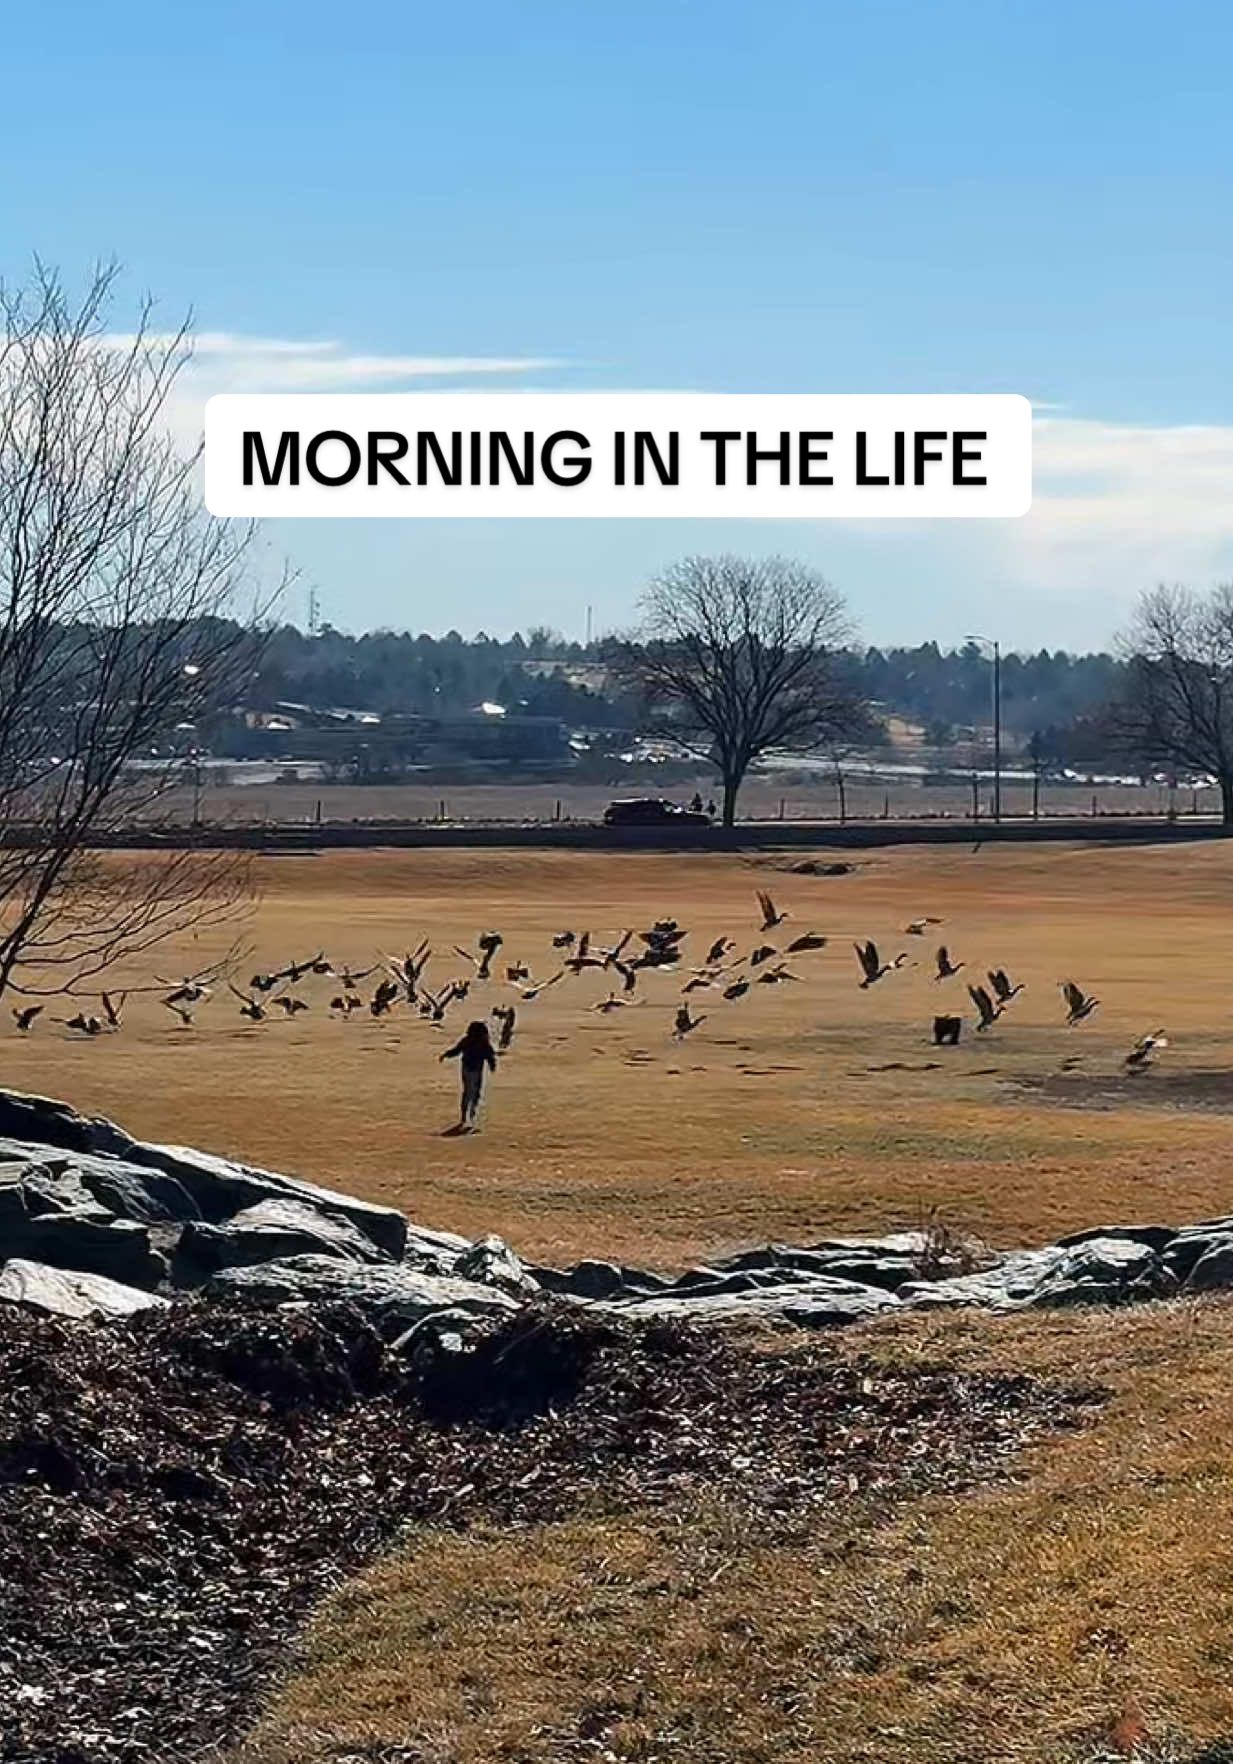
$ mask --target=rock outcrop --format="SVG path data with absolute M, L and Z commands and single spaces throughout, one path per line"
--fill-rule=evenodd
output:
M 1125 1302 L 1233 1287 L 1233 1217 L 1176 1227 L 1153 1223 L 1075 1233 L 1050 1246 L 975 1256 L 909 1231 L 874 1239 L 833 1236 L 805 1246 L 771 1244 L 712 1261 L 675 1277 L 591 1258 L 564 1269 L 525 1264 L 496 1236 L 476 1241 L 412 1224 L 401 1213 L 331 1189 L 187 1148 L 138 1142 L 109 1120 L 82 1116 L 63 1103 L 0 1090 L 0 1301 L 70 1318 L 121 1315 L 199 1291 L 274 1306 L 349 1303 L 367 1316 L 389 1342 L 431 1326 L 452 1341 L 464 1330 L 545 1298 L 642 1319 L 779 1321 L 808 1326 L 834 1325 L 926 1306 L 980 1306 L 994 1311 Z
M 168 1302 L 165 1298 L 129 1287 L 100 1275 L 56 1268 L 19 1258 L 10 1258 L 0 1269 L 0 1302 L 17 1304 L 42 1315 L 81 1319 L 92 1316 L 115 1318 L 129 1316 L 139 1311 L 165 1307 Z

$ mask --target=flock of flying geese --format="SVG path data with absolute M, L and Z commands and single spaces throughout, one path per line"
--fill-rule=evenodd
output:
M 380 1020 L 403 1004 L 431 1023 L 442 1024 L 451 1008 L 484 983 L 504 984 L 526 1005 L 570 977 L 592 970 L 612 977 L 610 991 L 589 1009 L 607 1016 L 638 1000 L 639 981 L 650 970 L 682 971 L 687 930 L 674 919 L 664 917 L 643 931 L 626 930 L 610 947 L 597 944 L 589 931 L 563 930 L 552 937 L 556 970 L 537 980 L 523 961 L 498 961 L 505 939 L 495 930 L 480 934 L 473 951 L 454 944 L 449 952 L 466 966 L 443 982 L 429 984 L 428 970 L 435 953 L 427 938 L 400 957 L 384 955 L 366 967 L 334 966 L 323 950 L 278 969 L 253 973 L 246 989 L 233 983 L 226 962 L 173 983 L 156 977 L 154 986 L 138 990 L 161 993 L 160 1003 L 186 1028 L 193 1026 L 196 1011 L 214 997 L 220 981 L 238 1004 L 239 1015 L 253 1025 L 279 1014 L 290 1020 L 312 1007 L 298 988 L 312 978 L 335 983 L 327 1011 L 342 1020 L 361 1013 Z M 758 890 L 759 928 L 753 947 L 740 954 L 732 938 L 715 938 L 700 965 L 688 969 L 673 1019 L 672 1038 L 682 1041 L 708 1019 L 691 1008 L 691 996 L 707 990 L 731 1004 L 754 988 L 801 981 L 792 959 L 826 948 L 829 938 L 813 930 L 768 942 L 788 920 L 767 891 Z M 966 982 L 978 1033 L 990 1031 L 1025 988 L 1000 967 L 987 970 L 984 982 Z M 55 1020 L 86 1040 L 121 1030 L 127 993 L 103 992 L 97 1010 Z M 874 940 L 855 943 L 862 992 L 902 969 L 918 965 L 905 950 L 884 961 Z M 1071 980 L 1060 982 L 1067 1026 L 1089 1018 L 1100 1002 Z M 1162 1029 L 1139 1038 L 1123 1062 L 1129 1071 L 1141 1070 L 1168 1044 Z M 509 1048 L 516 1032 L 518 1008 L 512 1000 L 491 1006 L 500 1051 Z M 932 1038 L 937 1045 L 958 1045 L 964 1019 L 948 1010 L 933 1017 Z M 934 983 L 955 979 L 966 967 L 941 943 L 934 954 Z M 28 1034 L 45 1006 L 25 1003 L 11 1012 L 19 1033 Z M 928 915 L 902 927 L 905 936 L 923 938 L 944 921 Z M 361 989 L 372 976 L 377 977 L 369 996 Z

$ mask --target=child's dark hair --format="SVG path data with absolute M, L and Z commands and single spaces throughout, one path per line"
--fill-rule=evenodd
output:
M 473 1020 L 468 1024 L 465 1035 L 465 1039 L 470 1042 L 479 1041 L 487 1042 L 490 1038 L 488 1026 L 484 1020 Z

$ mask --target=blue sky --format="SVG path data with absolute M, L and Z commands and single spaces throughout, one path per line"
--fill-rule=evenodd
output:
M 130 292 L 154 291 L 171 319 L 189 304 L 216 345 L 194 369 L 193 396 L 225 386 L 308 386 L 325 359 L 335 386 L 416 385 L 406 357 L 540 362 L 497 383 L 767 391 L 1020 391 L 1046 408 L 1037 509 L 1021 523 L 875 526 L 640 523 L 290 523 L 270 528 L 338 623 L 426 626 L 503 629 L 544 620 L 580 630 L 588 600 L 600 625 L 625 622 L 647 572 L 683 549 L 792 549 L 827 570 L 872 640 L 954 638 L 995 611 L 1008 642 L 1100 643 L 1119 625 L 1136 591 L 1161 576 L 1204 582 L 1233 573 L 1233 386 L 1228 289 L 1233 285 L 1228 70 L 1233 63 L 1233 10 L 1222 4 L 733 4 L 558 4 L 158 6 L 119 0 L 8 19 L 0 144 L 12 169 L 0 199 L 9 276 L 35 251 L 71 272 L 99 253 L 122 259 Z

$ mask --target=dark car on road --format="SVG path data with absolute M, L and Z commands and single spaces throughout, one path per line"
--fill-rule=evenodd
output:
M 666 799 L 658 798 L 617 799 L 608 805 L 603 817 L 606 826 L 705 826 L 711 824 L 706 814 L 684 808 Z

